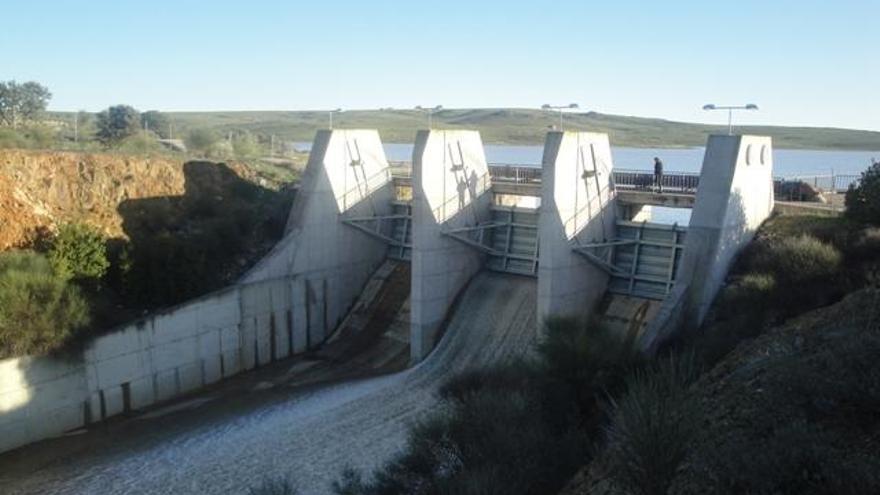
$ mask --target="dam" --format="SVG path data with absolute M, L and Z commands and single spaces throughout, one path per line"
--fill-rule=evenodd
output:
M 405 441 L 406 426 L 435 405 L 437 387 L 453 373 L 523 355 L 540 339 L 541 323 L 549 317 L 598 318 L 647 354 L 684 329 L 700 325 L 735 256 L 774 208 L 771 139 L 758 136 L 710 136 L 700 174 L 666 174 L 662 191 L 641 174 L 614 170 L 608 135 L 584 132 L 549 132 L 540 170 L 487 164 L 479 131 L 427 130 L 417 133 L 411 164 L 389 164 L 377 130 L 319 130 L 281 242 L 234 286 L 121 327 L 89 344 L 80 361 L 64 362 L 48 358 L 20 358 L 0 362 L 0 451 L 13 450 L 0 456 L 0 482 L 13 493 L 83 491 L 166 493 L 242 490 L 270 474 L 294 471 L 310 492 L 324 493 L 344 466 L 370 470 L 394 454 Z M 333 357 L 338 363 L 358 359 L 372 374 L 294 392 L 231 417 L 208 412 L 211 403 L 178 413 L 182 425 L 160 432 L 113 425 L 111 431 L 125 431 L 106 452 L 91 448 L 73 462 L 47 461 L 36 476 L 16 468 L 18 447 L 64 435 L 23 449 L 46 453 L 79 434 L 84 443 L 101 444 L 100 425 L 157 408 L 171 399 L 196 395 L 246 371 L 259 370 L 303 356 L 330 354 L 337 348 L 345 348 Z M 689 226 L 652 223 L 651 207 L 692 208 Z M 359 342 L 369 334 L 372 355 L 364 358 Z

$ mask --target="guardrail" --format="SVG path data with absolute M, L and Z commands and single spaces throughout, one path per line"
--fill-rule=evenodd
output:
M 615 187 L 619 190 L 637 190 L 652 191 L 658 188 L 655 183 L 655 177 L 653 173 L 647 171 L 622 169 L 614 169 L 613 174 Z M 687 194 L 695 194 L 699 183 L 699 174 L 689 172 L 672 171 L 663 173 L 661 180 L 662 190 L 666 192 L 671 192 Z
M 857 185 L 862 177 L 858 174 L 828 174 L 826 175 L 803 175 L 778 177 L 774 178 L 777 194 L 783 192 L 784 183 L 795 184 L 800 183 L 805 184 L 814 190 L 820 192 L 846 192 L 851 185 Z

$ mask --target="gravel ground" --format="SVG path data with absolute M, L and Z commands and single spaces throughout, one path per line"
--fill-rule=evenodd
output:
M 445 379 L 462 370 L 503 360 L 529 352 L 538 334 L 535 317 L 536 280 L 509 275 L 480 273 L 466 290 L 437 349 L 420 365 L 396 374 L 296 391 L 254 407 L 236 408 L 235 414 L 214 413 L 227 405 L 225 400 L 208 401 L 195 408 L 150 419 L 128 419 L 140 425 L 115 432 L 115 437 L 94 442 L 101 447 L 83 448 L 70 455 L 29 455 L 27 448 L 0 458 L 0 492 L 7 494 L 210 494 L 243 493 L 266 478 L 289 477 L 304 494 L 331 493 L 331 484 L 346 466 L 370 472 L 403 448 L 408 426 L 437 405 L 436 390 Z M 90 442 L 91 431 L 79 437 L 68 437 L 62 442 Z M 51 443 L 41 445 L 42 450 L 51 449 Z

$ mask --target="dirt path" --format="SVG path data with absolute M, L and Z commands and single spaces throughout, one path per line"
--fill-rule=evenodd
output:
M 3 493 L 75 494 L 80 493 L 123 494 L 209 494 L 243 493 L 266 477 L 290 476 L 305 494 L 331 493 L 330 485 L 345 466 L 371 471 L 399 451 L 404 445 L 408 425 L 436 406 L 436 390 L 443 381 L 460 370 L 518 356 L 530 350 L 536 336 L 535 306 L 536 280 L 509 275 L 482 273 L 468 287 L 438 348 L 421 365 L 399 373 L 340 384 L 291 389 L 273 389 L 234 400 L 210 401 L 187 409 L 145 419 L 130 419 L 104 433 L 94 432 L 53 442 L 83 442 L 83 446 L 70 456 L 50 455 L 52 441 L 0 457 L 0 483 Z

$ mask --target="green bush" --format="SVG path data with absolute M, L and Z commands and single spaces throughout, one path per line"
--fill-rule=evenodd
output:
M 636 371 L 627 381 L 627 392 L 618 399 L 610 399 L 611 421 L 606 429 L 613 476 L 617 482 L 633 493 L 646 495 L 653 494 L 665 494 L 686 455 L 700 420 L 699 406 L 685 395 L 686 388 L 700 373 L 691 354 L 684 357 L 670 356 L 649 367 Z
M 859 222 L 875 224 L 880 224 L 880 162 L 875 161 L 866 171 L 862 173 L 861 179 L 858 185 L 852 185 L 847 192 L 845 198 L 846 209 L 845 213 L 847 217 Z
M 770 274 L 781 284 L 794 284 L 809 283 L 832 277 L 839 272 L 842 259 L 841 253 L 832 245 L 825 243 L 810 235 L 805 234 L 795 237 L 788 237 L 762 244 L 756 251 L 750 261 L 749 265 L 751 273 L 759 273 Z
M 89 323 L 89 311 L 87 303 L 77 288 L 56 275 L 45 257 L 31 252 L 10 251 L 0 254 L 0 358 L 28 354 L 43 354 L 61 349 L 73 337 Z
M 97 280 L 104 276 L 109 266 L 104 239 L 101 233 L 86 224 L 64 224 L 59 230 L 53 241 L 48 253 L 49 262 L 57 275 L 64 279 L 90 279 Z
M 717 310 L 721 318 L 732 319 L 743 317 L 744 323 L 750 323 L 749 327 L 758 330 L 761 322 L 772 308 L 774 294 L 777 288 L 776 278 L 772 274 L 762 273 L 749 273 L 735 280 L 721 291 L 717 305 Z

